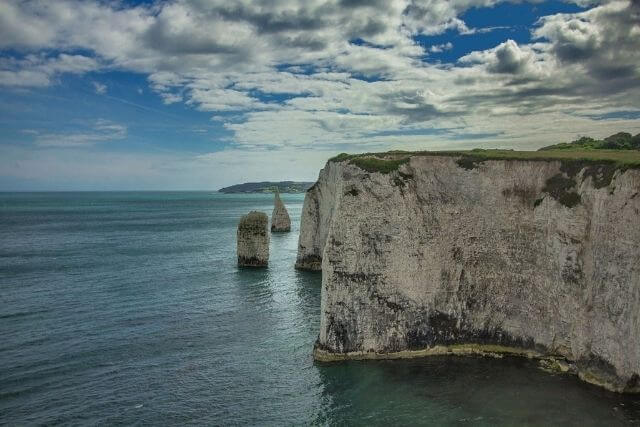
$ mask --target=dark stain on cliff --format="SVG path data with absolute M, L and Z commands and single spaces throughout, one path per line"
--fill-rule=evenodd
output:
M 390 244 L 392 241 L 392 237 L 389 235 L 384 233 L 378 232 L 367 233 L 364 229 L 362 232 L 362 240 L 363 254 L 367 255 L 372 253 L 378 256 L 382 255 L 385 251 L 389 251 L 384 244 Z
M 483 163 L 486 160 L 482 158 L 474 156 L 465 155 L 456 160 L 458 166 L 467 170 L 471 170 L 475 169 L 478 165 Z
M 594 376 L 600 381 L 604 381 L 617 387 L 624 392 L 636 392 L 640 391 L 640 376 L 637 372 L 632 374 L 627 381 L 621 382 L 621 378 L 616 369 L 612 364 L 608 362 L 598 355 L 591 353 L 591 354 L 576 361 L 576 365 L 581 372 Z
M 582 262 L 578 254 L 569 254 L 566 258 L 561 272 L 561 276 L 564 281 L 572 284 L 575 286 L 581 286 L 584 282 L 584 275 L 582 269 Z
M 574 161 L 565 161 L 561 161 L 560 173 L 553 176 L 546 181 L 543 191 L 550 195 L 556 200 L 565 206 L 571 208 L 581 203 L 581 196 L 574 190 L 578 185 L 578 177 L 582 171 L 582 181 L 591 178 L 591 184 L 596 190 L 610 186 L 615 175 L 618 170 L 624 171 L 624 168 L 612 162 L 606 162 L 595 164 L 591 162 L 578 160 Z M 542 199 L 537 199 L 534 203 L 534 207 L 538 206 Z M 614 188 L 610 190 L 613 192 Z
M 299 270 L 312 271 L 320 271 L 322 263 L 322 257 L 315 255 L 308 255 L 298 259 L 294 267 Z
M 560 170 L 566 174 L 569 178 L 576 179 L 579 173 L 583 171 L 582 176 L 583 180 L 589 177 L 592 177 L 592 184 L 594 188 L 598 189 L 609 186 L 617 170 L 625 171 L 625 168 L 612 162 L 608 162 L 604 161 L 600 163 L 596 164 L 586 161 L 577 160 L 573 161 L 563 161 L 561 165 Z
M 394 176 L 393 181 L 394 185 L 401 188 L 401 192 L 402 192 L 402 188 L 404 188 L 413 177 L 413 175 L 409 173 L 404 173 L 398 170 L 396 176 Z
M 533 350 L 543 353 L 547 353 L 547 349 L 543 346 L 535 343 L 531 338 L 515 337 L 499 328 L 491 329 L 475 329 L 463 320 L 439 311 L 429 315 L 427 319 L 419 319 L 412 325 L 407 324 L 408 330 L 406 337 L 408 350 L 418 350 L 439 345 L 472 344 L 496 345 Z
M 634 373 L 627 382 L 625 386 L 625 390 L 632 391 L 640 389 L 640 376 L 638 373 Z
M 569 208 L 572 208 L 581 202 L 581 196 L 573 190 L 576 184 L 573 178 L 567 178 L 564 174 L 560 173 L 548 179 L 545 184 L 543 191 L 547 193 L 560 203 Z
M 353 187 L 352 186 L 349 190 L 344 193 L 345 197 L 347 195 L 351 196 L 356 197 L 359 195 L 359 192 L 357 188 Z
M 350 273 L 338 270 L 334 270 L 333 275 L 337 282 L 344 285 L 351 284 L 362 284 L 368 286 L 377 283 L 380 277 L 380 274 L 369 274 L 360 272 L 356 273 Z
M 348 352 L 353 351 L 357 348 L 352 342 L 348 326 L 344 323 L 336 319 L 333 315 L 329 315 L 327 320 L 328 322 L 328 336 L 333 337 L 336 348 L 332 350 L 339 352 Z
M 237 258 L 238 266 L 239 268 L 252 267 L 262 267 L 266 268 L 267 266 L 264 261 L 264 260 L 259 259 L 256 257 L 249 257 L 239 256 Z
M 390 300 L 390 298 L 380 295 L 377 291 L 373 290 L 371 293 L 371 298 L 373 298 L 379 303 L 377 304 L 383 305 L 390 309 L 391 310 L 396 311 L 400 311 L 404 310 L 404 307 L 400 304 Z
M 520 186 L 514 185 L 513 187 L 502 189 L 502 195 L 506 198 L 517 198 L 523 205 L 528 206 L 538 206 L 535 205 L 537 193 L 535 187 L 529 186 Z
M 613 164 L 603 164 L 601 165 L 589 165 L 585 167 L 583 174 L 583 179 L 590 177 L 592 178 L 592 184 L 594 188 L 598 189 L 609 186 L 618 168 Z
M 462 262 L 463 260 L 463 252 L 462 248 L 458 247 L 459 246 L 454 246 L 451 250 L 453 260 L 457 262 Z

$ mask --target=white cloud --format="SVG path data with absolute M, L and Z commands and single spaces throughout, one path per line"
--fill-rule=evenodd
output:
M 486 66 L 486 70 L 492 73 L 497 73 L 515 75 L 532 74 L 536 74 L 536 52 L 529 46 L 520 46 L 514 41 L 510 39 L 505 42 L 490 50 L 473 52 L 459 59 L 459 62 L 469 64 L 481 64 Z
M 470 28 L 460 17 L 469 8 L 496 5 L 499 0 L 395 0 L 366 2 L 345 0 L 203 1 L 177 1 L 134 7 L 112 2 L 9 0 L 0 4 L 0 47 L 22 51 L 21 55 L 0 59 L 0 84 L 7 86 L 44 86 L 53 84 L 60 73 L 82 73 L 105 68 L 147 73 L 150 87 L 167 104 L 180 102 L 209 113 L 234 133 L 234 146 L 244 149 L 302 150 L 309 147 L 329 149 L 378 146 L 392 148 L 392 144 L 461 144 L 470 135 L 492 134 L 501 143 L 536 142 L 532 136 L 544 122 L 544 131 L 559 138 L 568 128 L 598 129 L 603 124 L 578 117 L 582 111 L 610 111 L 623 106 L 638 107 L 640 68 L 640 32 L 637 3 L 616 0 L 576 14 L 556 14 L 541 19 L 534 31 L 534 43 L 524 44 L 509 40 L 490 49 L 470 53 L 455 64 L 435 64 L 422 61 L 429 54 L 453 48 L 450 42 L 424 48 L 413 40 L 417 34 L 439 34 L 451 28 L 464 35 L 489 31 L 496 28 Z M 67 145 L 84 145 L 111 140 L 95 129 L 66 137 Z M 41 139 L 43 145 L 55 144 L 63 134 Z M 549 129 L 547 122 L 551 116 L 561 128 Z M 233 120 L 219 112 L 232 112 Z M 444 128 L 440 136 L 429 132 Z M 78 56 L 78 49 L 92 53 Z M 454 130 L 464 128 L 464 136 Z
M 27 87 L 31 86 L 36 87 L 50 85 L 53 78 L 57 75 L 61 73 L 81 74 L 98 69 L 100 66 L 98 61 L 94 58 L 81 55 L 73 55 L 62 53 L 56 56 L 48 56 L 44 54 L 27 54 L 21 59 L 17 59 L 10 57 L 0 57 L 0 86 L 18 86 Z
M 446 43 L 436 45 L 432 45 L 429 49 L 429 52 L 436 53 L 440 53 L 444 51 L 449 50 L 453 48 L 453 45 L 450 41 Z
M 55 133 L 39 133 L 35 134 L 35 144 L 40 147 L 85 147 L 108 141 L 119 140 L 126 138 L 127 134 L 127 127 L 104 119 L 99 119 L 82 131 L 65 132 Z
M 95 92 L 98 94 L 105 94 L 107 91 L 107 86 L 104 84 L 94 81 L 92 83 L 94 87 Z

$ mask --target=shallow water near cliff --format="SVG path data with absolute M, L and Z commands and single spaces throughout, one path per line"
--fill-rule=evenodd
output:
M 567 375 L 550 375 L 538 369 L 535 362 L 516 358 L 497 359 L 436 357 L 418 360 L 351 362 L 318 365 L 312 361 L 311 350 L 318 331 L 321 275 L 293 270 L 303 195 L 282 195 L 292 219 L 292 233 L 272 234 L 270 268 L 265 270 L 238 270 L 235 257 L 235 231 L 240 215 L 254 209 L 272 213 L 272 195 L 226 195 L 206 192 L 108 193 L 0 193 L 0 424 L 209 424 L 232 425 L 332 424 L 541 425 L 620 425 L 640 423 L 640 397 L 612 394 Z

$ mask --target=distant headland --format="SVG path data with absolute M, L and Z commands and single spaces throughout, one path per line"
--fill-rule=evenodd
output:
M 277 190 L 281 193 L 302 193 L 307 191 L 314 183 L 312 182 L 298 182 L 290 181 L 272 182 L 266 181 L 264 182 L 253 182 L 234 185 L 220 189 L 219 192 L 228 194 L 233 193 L 273 193 Z

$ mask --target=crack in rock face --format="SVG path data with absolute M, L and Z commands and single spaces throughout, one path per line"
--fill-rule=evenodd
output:
M 410 357 L 438 354 L 510 354 L 543 359 L 545 366 L 560 367 L 561 371 L 574 373 L 584 380 L 617 392 L 640 392 L 640 196 L 640 170 L 616 168 L 609 164 L 550 161 L 463 159 L 452 156 L 415 156 L 377 173 L 371 165 L 360 166 L 346 158 L 328 162 L 315 185 L 307 192 L 303 207 L 296 267 L 322 272 L 320 333 L 313 353 L 318 360 L 330 360 Z

